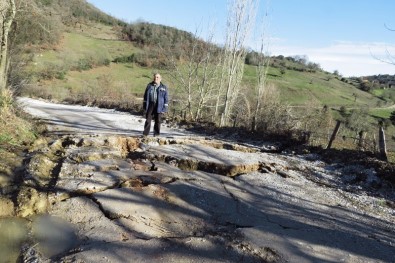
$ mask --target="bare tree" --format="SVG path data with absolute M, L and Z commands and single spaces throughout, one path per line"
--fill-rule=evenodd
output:
M 8 39 L 9 33 L 11 29 L 12 24 L 15 17 L 16 11 L 15 0 L 0 0 L 0 42 L 0 91 L 5 90 L 7 83 L 7 73 L 9 68 L 8 47 L 9 49 Z
M 0 0 L 0 23 L 1 27 L 0 34 L 1 43 L 0 77 L 0 89 L 10 85 L 14 90 L 19 85 L 27 81 L 27 77 L 24 72 L 27 62 L 33 57 L 33 53 L 28 57 L 24 51 L 26 44 L 54 44 L 60 39 L 61 33 L 61 22 L 60 14 L 55 14 L 52 9 L 41 6 L 34 0 Z
M 212 35 L 210 35 L 209 40 L 204 48 L 206 54 L 204 60 L 202 64 L 202 68 L 200 74 L 200 80 L 197 87 L 198 91 L 196 102 L 196 109 L 195 118 L 198 119 L 202 118 L 202 111 L 205 109 L 209 109 L 212 107 L 209 103 L 218 88 L 217 86 L 218 82 L 218 76 L 221 63 L 220 64 L 220 59 L 217 59 L 219 54 L 218 49 L 216 46 L 212 44 Z
M 234 104 L 238 95 L 244 70 L 244 64 L 246 55 L 246 51 L 245 47 L 251 30 L 253 29 L 257 7 L 257 0 L 231 0 L 229 7 L 228 16 L 227 20 L 226 37 L 222 62 L 223 64 L 222 85 L 224 93 L 224 110 L 221 119 L 221 126 L 229 124 L 230 120 L 230 115 Z
M 375 59 L 381 62 L 393 65 L 395 65 L 395 58 L 394 54 L 392 54 L 386 47 L 385 52 L 385 57 L 383 58 L 376 55 L 371 52 L 373 51 L 370 51 L 371 56 Z M 390 27 L 386 24 L 384 24 L 384 26 L 387 30 L 395 32 L 395 29 Z
M 252 118 L 251 128 L 254 132 L 257 127 L 257 120 L 261 111 L 262 106 L 265 102 L 263 101 L 264 97 L 265 88 L 267 84 L 267 75 L 269 67 L 270 59 L 268 52 L 268 46 L 269 44 L 267 35 L 267 31 L 266 16 L 262 22 L 262 30 L 260 40 L 260 46 L 258 55 L 257 76 L 257 83 L 255 87 L 255 107 L 254 112 Z
M 162 50 L 168 58 L 169 66 L 169 74 L 173 79 L 179 87 L 182 92 L 182 97 L 185 96 L 185 99 L 183 99 L 186 108 L 190 117 L 193 118 L 192 108 L 194 93 L 194 86 L 196 86 L 198 81 L 198 71 L 200 66 L 203 62 L 200 57 L 199 50 L 199 44 L 197 39 L 191 42 L 185 43 L 182 47 L 173 47 L 173 50 L 167 50 L 165 51 L 163 47 Z M 186 63 L 181 62 L 185 57 Z M 177 58 L 177 52 L 179 55 L 180 59 Z M 176 48 L 179 50 L 174 50 Z
M 194 33 L 194 38 L 186 42 L 181 46 L 167 48 L 161 47 L 162 51 L 167 58 L 169 68 L 168 73 L 170 75 L 181 92 L 180 96 L 186 110 L 187 110 L 189 117 L 193 120 L 200 119 L 204 108 L 210 108 L 209 102 L 215 89 L 215 83 L 219 66 L 217 61 L 219 50 L 217 46 L 213 44 L 213 29 L 208 35 L 207 39 L 204 41 L 198 36 L 198 30 Z

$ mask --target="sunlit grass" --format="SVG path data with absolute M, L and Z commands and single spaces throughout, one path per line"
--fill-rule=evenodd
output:
M 50 70 L 54 68 L 65 71 L 71 70 L 79 67 L 81 61 L 88 61 L 92 66 L 103 65 L 105 60 L 109 62 L 120 56 L 130 55 L 138 50 L 129 42 L 110 39 L 100 39 L 76 33 L 64 33 L 62 41 L 57 46 L 52 49 L 35 53 L 34 59 L 29 68 L 34 72 L 41 72 L 46 70 Z
M 14 146 L 20 146 L 28 143 L 35 139 L 36 136 L 33 128 L 32 124 L 23 118 L 17 116 L 17 111 L 14 105 L 13 97 L 12 96 L 12 92 L 6 89 L 1 92 L 0 97 L 0 126 L 2 127 L 0 130 L 0 148 L 6 148 Z
M 338 78 L 325 72 L 316 71 L 315 73 L 291 70 L 285 70 L 281 73 L 279 68 L 270 68 L 268 72 L 268 82 L 273 84 L 281 91 L 281 101 L 290 105 L 308 105 L 312 102 L 321 105 L 327 105 L 333 107 L 337 107 L 344 106 L 352 108 L 369 107 L 376 107 L 381 101 L 378 97 L 360 90 L 349 84 L 342 81 Z M 256 67 L 249 65 L 245 66 L 244 80 L 251 85 L 255 85 L 256 73 Z
M 378 109 L 373 109 L 370 111 L 371 115 L 375 117 L 384 119 L 388 119 L 393 111 L 395 111 L 395 109 L 387 108 L 376 108 Z

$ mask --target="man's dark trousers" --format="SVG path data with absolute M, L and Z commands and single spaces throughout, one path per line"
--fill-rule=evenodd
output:
M 161 115 L 161 113 L 157 113 L 157 104 L 151 103 L 150 102 L 148 109 L 146 113 L 146 122 L 145 122 L 143 135 L 148 135 L 150 131 L 151 125 L 152 117 L 154 117 L 154 135 L 160 135 Z

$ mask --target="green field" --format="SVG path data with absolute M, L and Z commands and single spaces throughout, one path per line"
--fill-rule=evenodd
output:
M 57 71 L 61 74 L 54 74 L 55 78 L 40 81 L 38 86 L 47 87 L 53 97 L 62 100 L 70 96 L 86 93 L 107 96 L 112 93 L 107 90 L 122 94 L 132 94 L 141 97 L 146 85 L 151 79 L 152 73 L 157 69 L 145 68 L 133 63 L 111 63 L 116 58 L 141 53 L 141 49 L 136 47 L 130 42 L 117 40 L 117 37 L 111 27 L 98 24 L 94 26 L 86 26 L 81 29 L 70 30 L 64 34 L 62 40 L 55 48 L 36 53 L 30 67 L 33 72 Z M 350 84 L 340 80 L 340 77 L 323 71 L 317 71 L 313 73 L 303 71 L 287 70 L 282 72 L 277 68 L 270 68 L 268 74 L 268 82 L 274 85 L 280 92 L 280 100 L 287 105 L 300 107 L 309 106 L 321 107 L 326 106 L 337 109 L 343 106 L 350 109 L 370 109 L 373 117 L 388 118 L 391 110 L 378 108 L 387 106 L 382 98 L 378 98 L 390 92 L 379 90 L 372 94 L 360 90 Z M 256 74 L 256 67 L 249 65 L 245 65 L 244 76 L 243 80 L 246 85 L 251 87 L 255 84 Z M 172 81 L 166 72 L 161 72 L 165 83 L 170 85 L 171 89 L 176 91 L 177 87 L 172 87 Z

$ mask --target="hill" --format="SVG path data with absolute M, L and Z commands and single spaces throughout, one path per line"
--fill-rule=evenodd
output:
M 174 78 L 169 58 L 176 58 L 180 70 L 186 72 L 187 68 L 186 48 L 194 44 L 220 51 L 220 47 L 213 47 L 188 32 L 165 26 L 146 23 L 127 24 L 109 16 L 82 0 L 74 0 L 66 3 L 54 0 L 46 2 L 42 9 L 46 12 L 61 13 L 57 20 L 61 22 L 58 41 L 53 44 L 29 46 L 25 52 L 31 57 L 24 74 L 31 77 L 29 83 L 22 91 L 24 95 L 41 97 L 54 100 L 140 112 L 140 102 L 144 89 L 154 71 L 160 71 L 165 82 L 171 87 L 172 105 L 172 118 L 176 115 L 186 116 L 187 105 L 178 102 L 186 99 L 185 84 Z M 331 116 L 336 119 L 343 119 L 346 124 L 350 126 L 344 137 L 353 137 L 357 130 L 362 129 L 369 133 L 375 132 L 377 125 L 377 119 L 387 119 L 392 109 L 387 107 L 393 104 L 391 97 L 384 95 L 380 89 L 368 92 L 362 88 L 360 79 L 348 79 L 322 70 L 317 64 L 307 61 L 302 57 L 290 57 L 279 56 L 270 58 L 270 64 L 267 75 L 267 86 L 273 86 L 279 93 L 279 105 L 276 101 L 273 109 L 282 120 L 264 121 L 261 128 L 267 131 L 269 126 L 279 123 L 286 126 L 276 128 L 276 132 L 281 131 L 287 132 L 303 126 L 310 134 L 314 122 L 306 124 L 301 123 L 314 117 L 319 123 L 322 116 L 321 108 L 332 109 Z M 239 107 L 232 117 L 234 125 L 249 127 L 253 111 L 254 89 L 257 77 L 256 52 L 251 51 L 246 55 L 243 77 L 243 93 L 237 103 Z M 206 120 L 211 121 L 213 107 L 204 108 Z M 291 120 L 287 109 L 280 109 L 281 105 L 290 106 L 296 115 Z M 334 126 L 333 121 L 325 124 L 325 133 Z M 215 95 L 209 95 L 205 102 L 214 100 Z M 364 120 L 372 124 L 370 128 L 360 122 Z M 171 48 L 175 53 L 170 57 L 166 52 Z M 351 118 L 358 120 L 358 124 L 352 124 Z M 220 79 L 213 79 L 212 88 Z M 267 113 L 267 118 L 271 119 L 274 113 Z
M 77 93 L 87 91 L 85 88 L 81 90 L 84 82 L 87 87 L 90 82 L 105 73 L 116 82 L 130 83 L 127 88 L 134 94 L 141 96 L 146 83 L 150 80 L 151 72 L 160 67 L 159 63 L 147 53 L 148 48 L 141 44 L 143 40 L 136 39 L 129 42 L 117 38 L 118 32 L 111 27 L 101 24 L 94 24 L 90 22 L 73 28 L 69 27 L 68 32 L 62 33 L 62 40 L 52 49 L 42 50 L 34 55 L 30 69 L 35 75 L 34 81 L 39 82 L 38 86 L 44 86 L 49 85 L 50 89 L 61 89 L 62 96 L 57 99 L 65 99 L 67 95 L 67 90 Z M 281 90 L 282 100 L 292 105 L 304 105 L 313 101 L 323 105 L 337 107 L 344 106 L 356 107 L 363 106 L 374 107 L 383 102 L 376 97 L 355 87 L 355 85 L 348 83 L 338 76 L 321 70 L 313 72 L 300 70 L 279 68 L 272 64 L 269 70 L 268 79 Z M 244 76 L 245 83 L 253 84 L 256 73 L 255 65 L 246 65 Z

